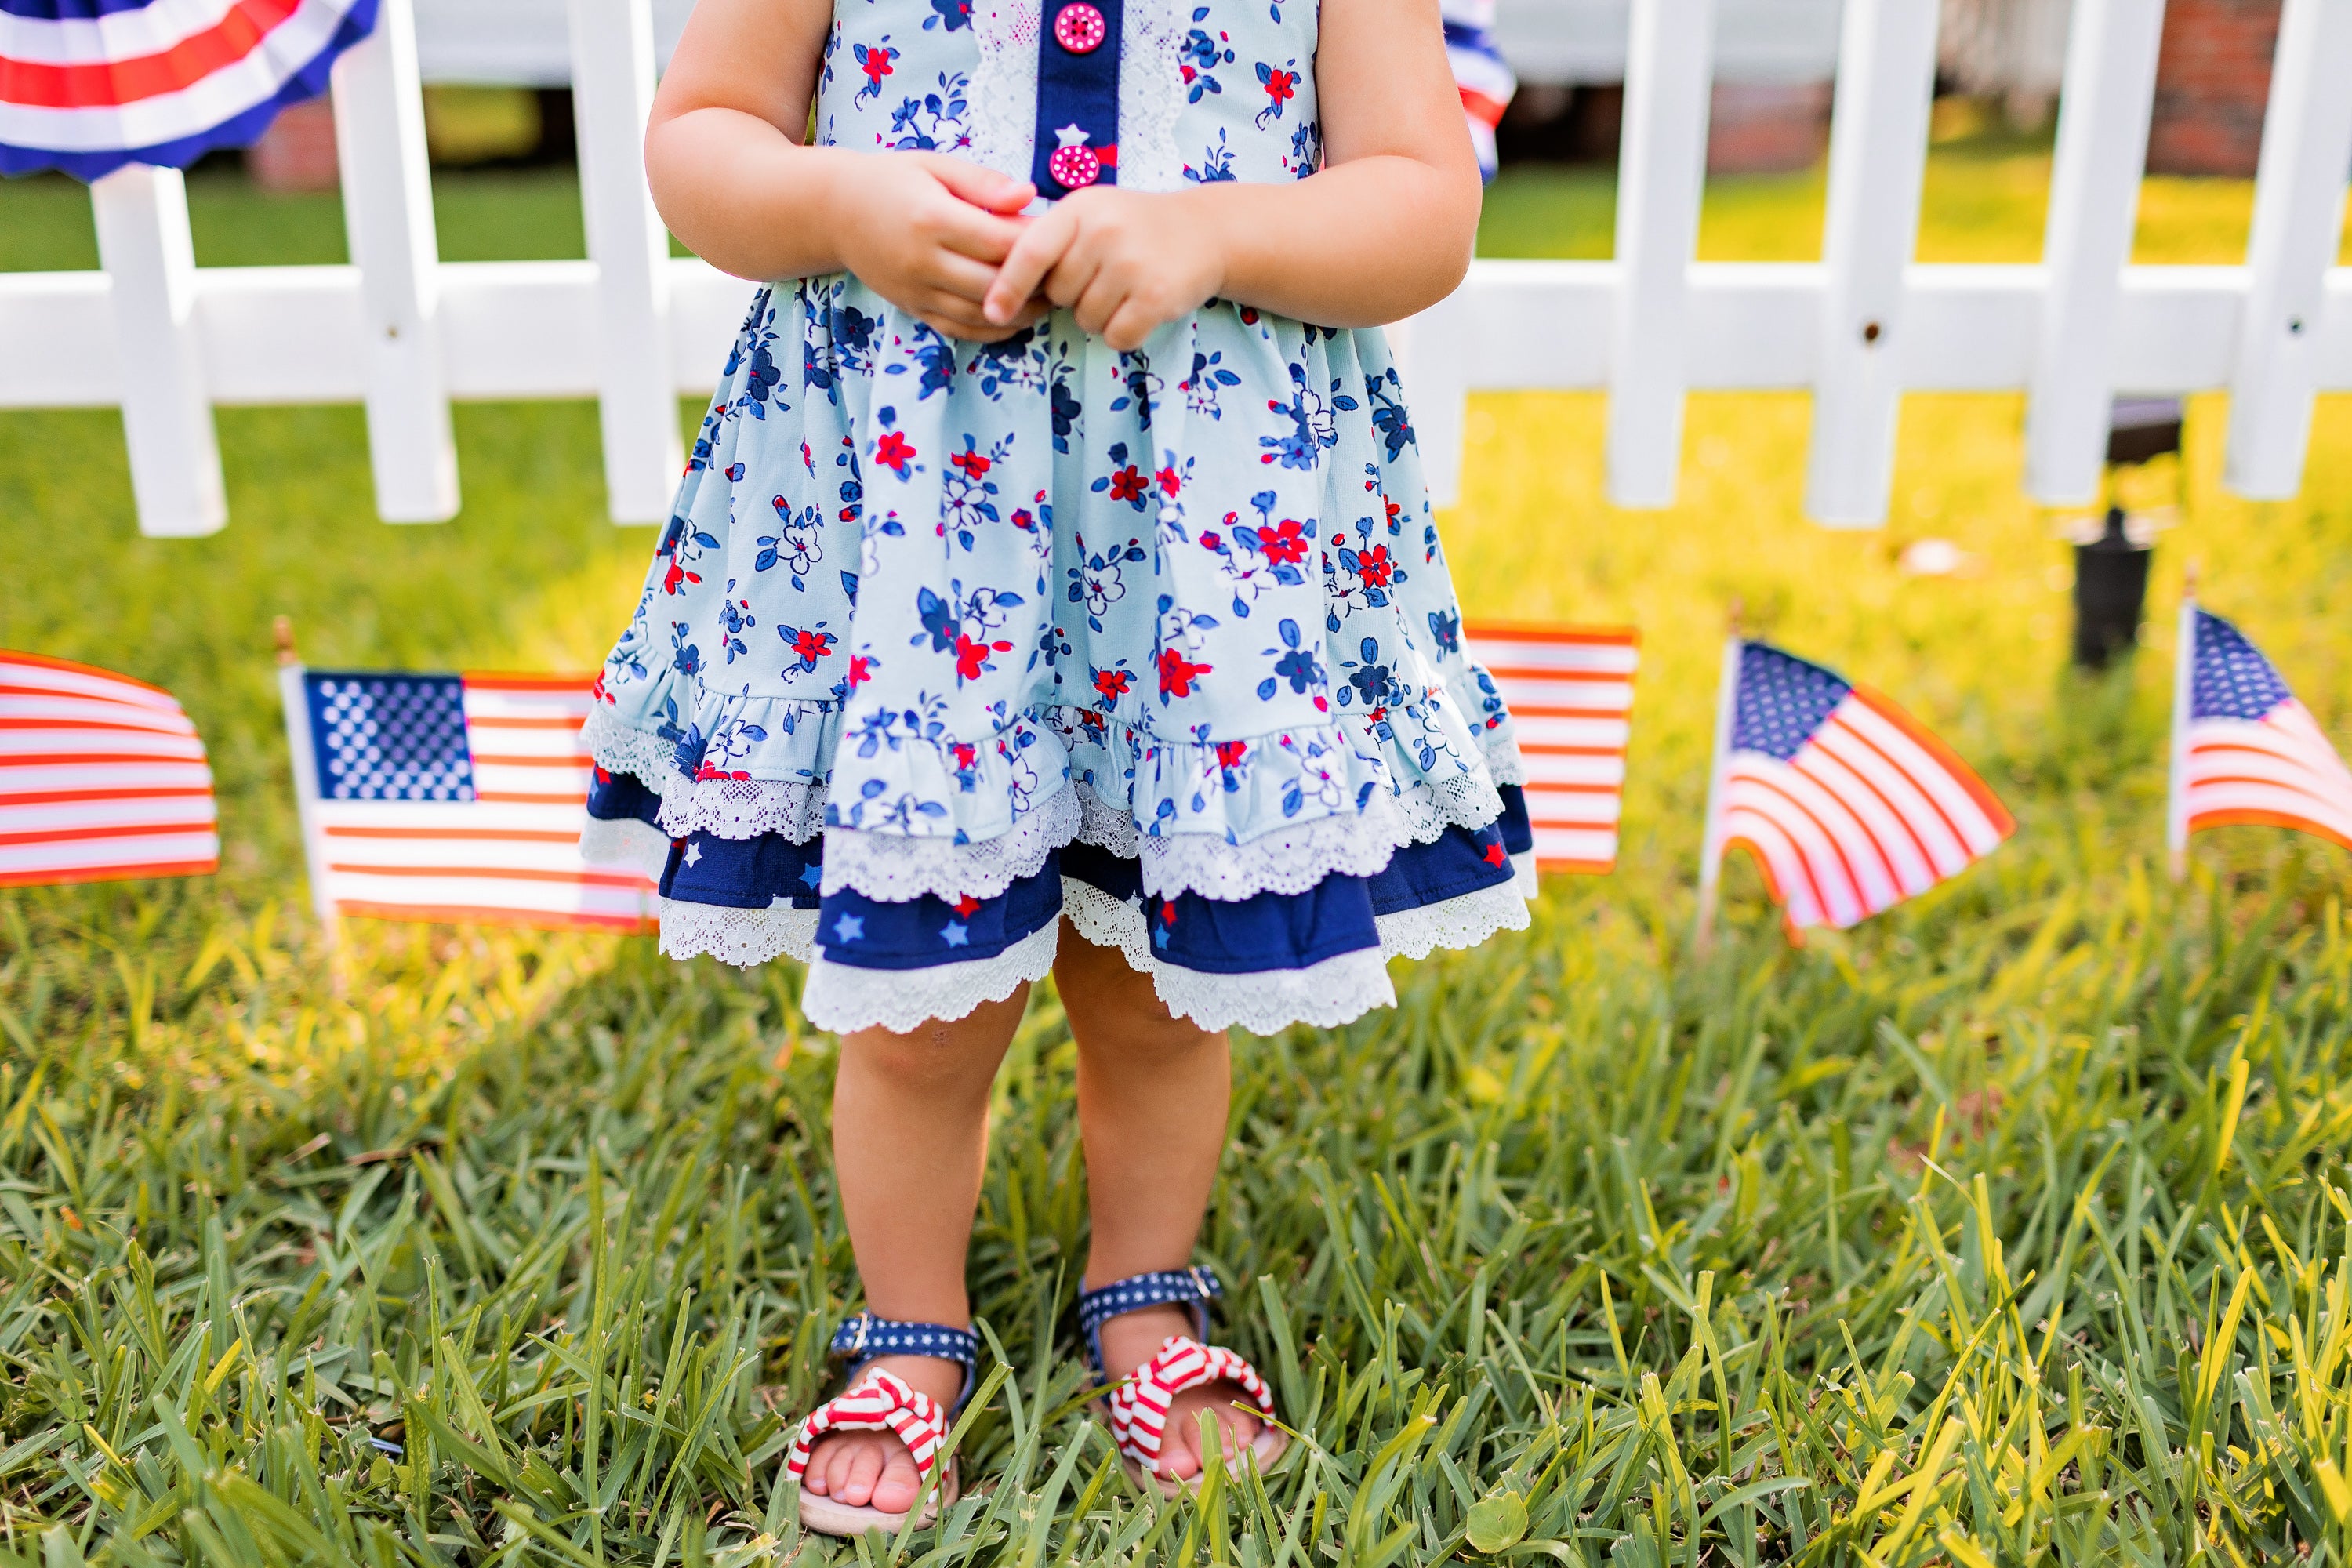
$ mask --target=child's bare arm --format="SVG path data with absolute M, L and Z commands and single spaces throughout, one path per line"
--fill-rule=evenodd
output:
M 1012 321 L 1035 293 L 1075 310 L 1079 323 L 1123 350 L 1138 346 L 1153 329 L 1216 296 L 1328 326 L 1373 325 L 1401 319 L 1441 299 L 1461 280 L 1471 255 L 1480 201 L 1480 179 L 1444 51 L 1436 0 L 1325 0 L 1316 68 L 1327 161 L 1323 171 L 1293 184 L 1223 182 L 1165 195 L 1093 187 L 1063 199 L 1015 244 L 985 302 L 990 321 Z
M 646 170 L 656 202 L 670 229 L 700 256 L 725 271 L 761 281 L 849 269 L 877 292 L 944 332 L 982 340 L 1001 338 L 1035 317 L 1035 306 L 994 323 L 982 318 L 978 305 L 1022 229 L 1012 216 L 1034 197 L 1034 187 L 961 160 L 926 153 L 872 153 L 802 145 L 832 12 L 826 0 L 700 0 L 656 94 L 646 143 Z

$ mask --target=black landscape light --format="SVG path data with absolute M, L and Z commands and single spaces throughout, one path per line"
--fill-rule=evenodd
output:
M 2117 653 L 2127 653 L 2137 644 L 2145 600 L 2151 542 L 2144 531 L 2132 529 L 2123 506 L 2110 501 L 2096 537 L 2076 541 L 2074 593 L 2075 617 L 2073 658 L 2078 668 L 2105 668 Z M 2182 406 L 2179 399 L 2117 399 L 2112 412 L 2106 459 L 2110 470 L 2144 464 L 2159 456 L 2181 451 Z

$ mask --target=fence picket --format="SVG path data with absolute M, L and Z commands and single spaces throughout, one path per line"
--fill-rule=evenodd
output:
M 1706 170 L 1715 6 L 1712 0 L 1633 0 L 1626 73 L 1614 247 L 1619 294 L 1611 341 L 1607 479 L 1609 499 L 1620 507 L 1661 508 L 1673 505 L 1679 475 L 1687 366 L 1686 331 L 1688 287 Z
M 1469 345 L 1465 342 L 1471 302 L 1467 286 L 1391 330 L 1392 348 L 1414 429 L 1415 444 L 1433 508 L 1459 504 L 1467 408 Z
M 595 266 L 600 421 L 610 515 L 616 523 L 657 523 L 667 519 L 683 458 L 672 377 L 668 237 L 646 187 L 641 150 L 654 91 L 655 56 L 649 0 L 570 0 L 569 11 L 583 210 L 590 257 Z
M 2232 375 L 2225 483 L 2252 499 L 2287 499 L 2299 490 L 2330 314 L 2341 321 L 2343 301 L 2327 310 L 2327 269 L 2338 247 L 2352 153 L 2352 6 L 2342 0 L 2285 0 L 2277 39 L 2270 102 L 2259 157 L 2254 215 L 2248 249 L 2248 287 Z
M 341 56 L 333 71 L 333 96 L 348 244 L 359 270 L 363 316 L 365 402 L 377 510 L 386 522 L 436 522 L 449 520 L 459 508 L 459 489 L 438 310 L 437 248 L 411 0 L 382 0 L 374 35 Z
M 2125 264 L 2129 257 L 2145 163 L 2164 0 L 2076 0 L 2072 18 L 2044 249 L 2045 285 L 2035 371 L 2029 390 L 2026 431 L 2026 488 L 2047 505 L 2084 505 L 2095 500 L 2100 489 L 2114 381 L 2114 341 Z
M 133 163 L 100 179 L 90 189 L 100 260 L 110 279 L 124 434 L 141 532 L 154 537 L 207 536 L 226 526 L 227 509 L 219 452 L 194 318 L 195 268 L 183 177 L 179 171 Z
M 1892 458 L 1902 379 L 1904 277 L 1915 248 L 1935 60 L 1936 0 L 1847 0 L 1843 23 L 1831 142 L 1828 203 L 1823 242 L 1824 290 L 1818 331 L 1806 510 L 1830 526 L 1876 526 L 1884 520 L 1892 478 Z

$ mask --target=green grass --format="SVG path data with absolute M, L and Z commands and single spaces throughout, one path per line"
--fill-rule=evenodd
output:
M 305 910 L 268 651 L 270 616 L 288 613 L 318 662 L 583 668 L 625 615 L 651 535 L 605 524 L 587 406 L 461 407 L 464 514 L 434 530 L 373 522 L 356 410 L 242 410 L 222 416 L 234 521 L 211 541 L 138 540 L 111 415 L 0 415 L 0 644 L 93 660 L 173 686 L 203 726 L 220 775 L 227 866 L 208 880 L 0 894 L 0 1548 L 53 1568 L 101 1563 L 1226 1563 L 1268 1568 L 1440 1561 L 1650 1564 L 2345 1561 L 2352 1405 L 2352 983 L 2340 852 L 2273 832 L 2214 835 L 2183 889 L 2159 875 L 2166 616 L 2189 556 L 2337 735 L 2352 734 L 2352 407 L 2324 401 L 2304 500 L 2254 507 L 2218 491 L 2220 408 L 2193 406 L 2182 524 L 2158 548 L 2151 655 L 2104 681 L 2063 675 L 2065 550 L 2020 495 L 2017 399 L 1917 397 L 1906 405 L 1889 530 L 1832 534 L 1801 520 L 1802 398 L 1695 398 L 1679 507 L 1618 514 L 1601 500 L 1599 399 L 1525 394 L 1478 399 L 1450 549 L 1472 614 L 1638 621 L 1646 639 L 1622 871 L 1549 887 L 1532 931 L 1399 971 L 1402 1006 L 1346 1029 L 1242 1044 L 1228 1163 L 1202 1250 L 1237 1284 L 1225 1336 L 1272 1374 L 1297 1456 L 1278 1475 L 1171 1505 L 1129 1489 L 1083 1408 L 1068 1308 L 1085 1231 L 1066 1027 L 1041 995 L 1003 1076 L 971 1278 L 1002 1368 L 961 1436 L 970 1495 L 940 1529 L 855 1547 L 797 1538 L 776 1461 L 855 1280 L 824 1157 L 831 1043 L 800 1023 L 795 970 L 669 964 L 645 942 L 356 923 L 331 962 Z M 1723 605 L 1736 593 L 1769 632 L 1890 691 L 1974 759 L 2021 819 L 2018 838 L 1971 876 L 1851 933 L 1789 947 L 1749 871 L 1734 867 L 1725 942 L 1704 963 L 1685 952 L 1698 800 Z M 1970 158 L 1940 150 L 1929 185 L 1990 255 L 2032 254 L 2040 226 L 2029 151 Z M 1489 210 L 1489 248 L 1606 247 L 1608 191 L 1573 174 L 1507 178 Z M 209 259 L 263 259 L 260 233 L 320 259 L 338 230 L 331 202 L 278 203 L 199 180 L 196 225 Z M 1717 192 L 1706 244 L 1761 252 L 1818 232 L 1817 180 Z M 87 219 L 41 184 L 0 187 L 0 262 L 70 266 Z M 496 255 L 577 245 L 495 186 L 447 180 Z M 2194 249 L 2243 209 L 2243 187 L 2193 188 L 2159 243 Z M 1903 577 L 1899 547 L 1930 533 L 1958 541 L 1973 565 L 1949 579 Z

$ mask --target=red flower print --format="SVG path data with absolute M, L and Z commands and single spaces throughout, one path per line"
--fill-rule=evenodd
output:
M 1295 563 L 1305 560 L 1307 542 L 1301 524 L 1297 520 L 1283 520 L 1279 523 L 1260 531 L 1261 547 L 1269 560 L 1277 563 Z
M 1132 673 L 1124 669 L 1107 670 L 1097 669 L 1093 672 L 1093 683 L 1099 695 L 1108 702 L 1112 702 L 1131 689 Z
M 1265 79 L 1265 85 L 1271 102 L 1278 106 L 1293 97 L 1299 79 L 1297 74 L 1277 68 L 1272 70 Z
M 1177 470 L 1172 466 L 1160 468 L 1155 477 L 1164 496 L 1172 499 L 1179 493 L 1181 481 Z
M 698 765 L 695 777 L 698 782 L 717 781 L 740 781 L 749 780 L 751 776 L 748 771 L 740 770 L 731 772 L 720 769 L 708 763 Z
M 1367 722 L 1376 725 L 1385 721 L 1388 710 L 1385 704 L 1376 706 L 1368 711 L 1366 717 Z
M 987 668 L 992 653 L 1010 651 L 1013 645 L 1009 641 L 1000 640 L 993 643 L 977 641 L 959 632 L 956 654 L 958 675 L 962 679 L 976 679 Z
M 1396 530 L 1402 510 L 1400 504 L 1384 494 L 1382 497 L 1385 517 L 1392 532 Z
M 915 447 L 901 431 L 886 431 L 877 444 L 874 456 L 877 462 L 893 469 L 902 480 L 907 477 L 907 469 L 917 455 Z
M 691 583 L 699 584 L 701 580 L 698 574 L 688 571 L 682 563 L 673 560 L 665 574 L 663 584 L 664 595 L 673 595 L 681 592 L 681 583 Z
M 1110 477 L 1110 498 L 1116 501 L 1137 501 L 1142 498 L 1148 488 L 1148 482 L 1139 467 L 1129 465 L 1122 469 L 1114 471 Z
M 1036 521 L 1034 514 L 1026 509 L 1014 509 L 1010 515 L 1009 521 L 1013 526 L 1024 531 L 1035 531 Z
M 958 772 L 967 772 L 972 769 L 976 763 L 976 747 L 967 743 L 954 742 L 950 747 Z
M 861 66 L 871 88 L 878 89 L 884 78 L 893 72 L 890 57 L 895 51 L 879 48 L 869 48 L 862 51 Z
M 1192 693 L 1192 683 L 1200 677 L 1212 671 L 1212 666 L 1189 662 L 1179 648 L 1165 648 L 1160 654 L 1159 663 L 1160 689 L 1162 697 L 1189 697 Z
M 850 660 L 846 680 L 849 687 L 854 689 L 870 679 L 873 673 L 869 656 L 853 656 Z
M 1249 744 L 1244 741 L 1228 741 L 1215 743 L 1215 750 L 1220 766 L 1225 769 L 1231 769 L 1239 765 L 1245 760 Z
M 806 667 L 813 668 L 828 654 L 836 640 L 833 634 L 803 628 L 788 646 L 793 653 Z
M 1362 552 L 1359 556 L 1359 574 L 1364 583 L 1371 586 L 1384 587 L 1390 584 L 1393 574 L 1393 563 L 1384 544 Z
M 1205 531 L 1198 536 L 1198 542 L 1212 553 L 1223 553 L 1224 550 L 1223 542 L 1220 535 L 1213 531 Z
M 986 474 L 992 466 L 992 460 L 989 457 L 975 450 L 968 450 L 955 454 L 950 459 L 952 466 L 963 471 L 968 477 L 976 479 Z

